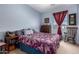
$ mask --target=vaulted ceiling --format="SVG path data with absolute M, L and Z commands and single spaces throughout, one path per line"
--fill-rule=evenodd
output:
M 45 12 L 57 6 L 59 6 L 59 4 L 29 4 L 29 6 L 30 6 L 36 10 L 41 13 Z

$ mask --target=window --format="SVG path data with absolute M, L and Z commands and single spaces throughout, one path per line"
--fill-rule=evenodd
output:
M 66 27 L 68 24 L 68 19 L 67 15 L 66 15 L 64 20 L 61 26 L 62 26 L 62 30 L 61 28 L 62 32 L 63 35 L 65 31 L 66 33 Z M 57 31 L 58 27 L 56 26 L 58 26 L 54 18 L 53 29 L 53 33 L 57 33 Z

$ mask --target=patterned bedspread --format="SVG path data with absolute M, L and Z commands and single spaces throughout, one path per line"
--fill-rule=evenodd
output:
M 59 46 L 59 44 L 60 36 L 57 34 L 54 35 L 46 33 L 34 33 L 31 38 L 27 38 L 27 36 L 23 35 L 19 36 L 19 41 L 21 41 L 21 42 L 30 46 L 37 49 L 46 54 L 49 54 L 56 53 L 56 51 Z

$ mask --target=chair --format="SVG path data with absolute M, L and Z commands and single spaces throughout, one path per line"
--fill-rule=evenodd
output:
M 68 26 L 67 29 L 67 34 L 65 31 L 64 35 L 65 33 L 65 41 L 67 41 L 71 43 L 76 43 L 75 40 L 75 39 L 77 32 L 78 27 L 74 26 Z
M 8 50 L 8 45 L 4 42 L 0 41 L 0 54 L 5 54 L 9 53 Z

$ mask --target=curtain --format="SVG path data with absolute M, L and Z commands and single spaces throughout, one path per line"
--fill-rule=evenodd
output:
M 60 35 L 62 35 L 61 26 L 61 25 L 63 22 L 66 15 L 68 11 L 63 11 L 61 12 L 53 13 L 53 15 L 58 26 L 58 31 L 56 32 Z

